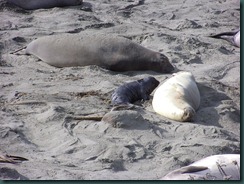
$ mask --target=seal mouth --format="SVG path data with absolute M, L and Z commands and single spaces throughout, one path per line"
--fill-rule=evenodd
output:
M 161 64 L 160 69 L 158 67 L 158 70 L 161 70 L 160 72 L 164 72 L 169 73 L 173 71 L 174 69 L 175 71 L 175 67 L 169 62 L 168 56 L 167 58 L 164 54 L 160 53 L 159 58 L 160 58 L 160 62 Z
M 170 73 L 175 72 L 177 71 L 177 67 L 176 69 L 174 65 L 172 65 L 169 61 L 169 63 L 166 68 L 166 72 Z
M 174 69 L 168 73 L 171 73 L 173 75 L 176 73 L 180 72 L 182 70 L 178 69 L 175 65 L 173 65 Z
M 161 66 L 155 69 L 159 71 L 157 72 L 170 73 L 174 72 L 175 68 L 169 61 L 161 61 L 160 65 Z
M 193 117 L 195 114 L 195 110 L 193 108 L 187 107 L 189 108 L 185 108 L 184 111 L 182 118 L 182 121 L 185 121 L 183 122 L 188 121 L 192 121 Z

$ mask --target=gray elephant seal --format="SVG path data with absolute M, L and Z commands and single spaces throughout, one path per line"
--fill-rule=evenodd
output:
M 240 155 L 238 154 L 225 154 L 221 155 L 213 155 L 202 159 L 189 165 L 173 171 L 164 176 L 161 180 L 240 180 Z
M 7 2 L 11 3 L 17 6 L 27 10 L 32 10 L 44 8 L 48 8 L 59 7 L 70 6 L 81 5 L 83 1 L 84 0 L 7 0 Z
M 230 32 L 225 32 L 214 35 L 211 35 L 210 37 L 219 39 L 223 39 L 228 41 L 234 45 L 234 46 L 239 47 L 240 47 L 240 29 L 238 29 L 238 30 Z
M 117 71 L 121 72 L 134 70 L 150 70 L 162 73 L 168 73 L 175 69 L 170 63 L 167 57 L 161 53 L 150 50 L 126 38 L 115 35 L 83 33 L 78 34 L 67 34 L 48 36 L 37 39 L 31 42 L 26 49 L 26 54 L 33 54 L 50 65 L 57 67 L 68 67 L 79 66 L 96 65 L 113 71 Z
M 200 94 L 193 75 L 190 72 L 182 71 L 173 74 L 173 76 L 156 89 L 153 97 L 152 104 L 154 111 L 159 114 L 167 118 L 174 120 L 183 122 L 187 121 L 191 121 L 194 115 L 200 104 Z
M 125 84 L 116 89 L 112 95 L 112 105 L 130 104 L 134 102 L 142 99 L 145 100 L 149 100 L 149 97 L 152 91 L 159 85 L 159 81 L 157 80 L 153 77 L 146 77 L 146 78 L 135 81 L 128 83 Z

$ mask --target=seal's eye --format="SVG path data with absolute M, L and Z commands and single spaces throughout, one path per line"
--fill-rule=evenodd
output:
M 168 59 L 165 55 L 160 53 L 160 59 L 164 60 L 168 60 Z
M 143 82 L 143 79 L 141 79 L 137 81 L 140 83 Z

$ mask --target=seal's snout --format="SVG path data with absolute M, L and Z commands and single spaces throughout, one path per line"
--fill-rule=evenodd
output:
M 182 119 L 183 123 L 185 121 L 192 121 L 192 119 L 195 114 L 195 110 L 193 108 L 189 107 L 188 107 L 184 109 L 184 113 L 183 114 Z
M 175 70 L 174 66 L 168 61 L 166 68 L 166 70 L 165 71 L 169 73 Z
M 172 72 L 175 68 L 174 67 L 170 62 L 168 58 L 168 56 L 167 58 L 164 54 L 160 53 L 160 57 L 159 55 L 160 59 L 160 61 L 162 65 L 161 68 L 162 71 L 160 72 L 164 72 L 168 73 Z
M 153 77 L 149 76 L 149 77 L 144 79 L 143 84 L 142 83 L 144 90 L 145 88 L 146 94 L 150 95 L 154 89 L 158 86 L 160 82 L 156 79 Z

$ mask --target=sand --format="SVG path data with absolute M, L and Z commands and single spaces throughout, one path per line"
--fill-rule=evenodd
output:
M 167 0 L 163 1 L 153 0 L 114 0 L 86 1 L 80 6 L 46 9 L 27 11 L 0 0 L 0 138 L 0 154 L 24 157 L 29 160 L 16 163 L 0 163 L 0 179 L 7 180 L 25 179 L 36 180 L 157 180 L 173 170 L 187 165 L 210 155 L 240 153 L 240 48 L 235 47 L 226 41 L 208 37 L 208 35 L 238 29 L 240 22 L 240 2 L 236 0 L 203 1 L 193 0 Z M 149 76 L 153 76 L 162 83 L 172 74 L 162 74 L 150 71 L 113 72 L 96 66 L 57 68 L 48 65 L 33 56 L 24 55 L 22 50 L 16 54 L 11 54 L 14 50 L 24 47 L 33 40 L 43 36 L 67 33 L 74 34 L 87 31 L 102 32 L 108 34 L 117 34 L 130 39 L 150 49 L 164 53 L 175 67 L 181 70 L 191 71 L 195 77 L 201 96 L 201 103 L 193 122 L 184 123 L 173 121 L 156 114 L 151 107 L 153 92 L 149 101 L 136 103 L 142 107 L 129 110 L 111 111 L 111 94 L 119 85 Z

